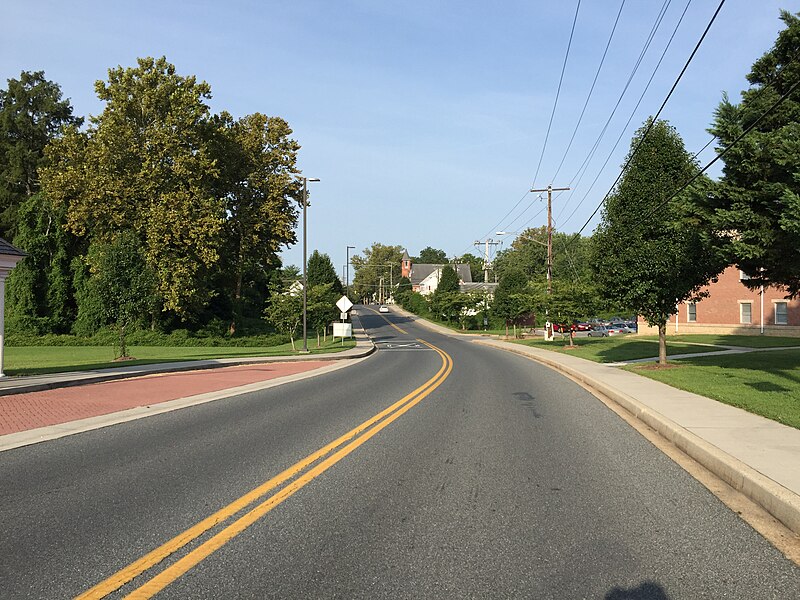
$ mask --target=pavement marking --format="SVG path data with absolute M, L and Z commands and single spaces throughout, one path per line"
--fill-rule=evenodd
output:
M 392 405 L 279 474 L 124 568 L 77 597 L 79 599 L 90 599 L 104 598 L 185 546 L 215 526 L 223 523 L 295 476 L 300 476 L 253 508 L 182 558 L 129 594 L 126 598 L 149 598 L 156 594 L 265 515 L 271 510 L 352 452 L 416 405 L 442 384 L 451 373 L 453 365 L 452 358 L 444 351 L 423 340 L 417 340 L 439 353 L 443 364 L 433 377 Z M 307 470 L 311 465 L 330 454 L 327 458 L 311 469 Z
M 404 330 L 395 324 L 390 321 L 382 314 L 377 311 L 373 310 L 375 309 L 368 308 L 368 310 L 372 311 L 372 312 L 380 317 L 396 330 L 402 333 L 407 335 L 409 333 Z

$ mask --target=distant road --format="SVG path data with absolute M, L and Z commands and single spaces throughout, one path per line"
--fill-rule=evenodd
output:
M 92 590 L 87 597 L 236 598 L 597 598 L 615 600 L 726 598 L 800 598 L 800 571 L 699 484 L 586 391 L 559 374 L 526 359 L 422 328 L 402 317 L 359 308 L 362 321 L 379 350 L 356 365 L 318 377 L 23 448 L 0 453 L 0 598 L 67 598 Z

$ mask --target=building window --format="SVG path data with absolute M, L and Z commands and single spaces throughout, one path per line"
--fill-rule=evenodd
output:
M 689 303 L 687 306 L 687 322 L 696 322 L 696 303 Z
M 774 302 L 774 323 L 777 325 L 788 325 L 788 307 L 787 302 Z
M 742 280 L 749 280 L 751 277 L 741 270 L 739 270 L 739 279 Z
M 740 302 L 740 324 L 752 324 L 752 302 Z

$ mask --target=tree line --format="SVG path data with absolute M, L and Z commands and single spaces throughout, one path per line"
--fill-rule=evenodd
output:
M 76 116 L 57 83 L 47 80 L 43 72 L 21 72 L 0 94 L 0 235 L 28 254 L 8 279 L 8 327 L 12 332 L 91 334 L 104 326 L 207 329 L 227 335 L 264 330 L 263 311 L 272 290 L 282 288 L 280 250 L 296 241 L 294 231 L 302 201 L 296 161 L 300 147 L 285 119 L 260 113 L 235 118 L 227 112 L 211 113 L 209 84 L 180 73 L 163 57 L 138 59 L 136 66 L 110 68 L 107 79 L 95 82 L 95 92 L 104 105 L 101 114 L 86 119 Z

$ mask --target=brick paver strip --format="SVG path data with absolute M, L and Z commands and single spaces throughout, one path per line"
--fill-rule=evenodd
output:
M 322 361 L 298 362 L 248 365 L 175 373 L 156 374 L 137 378 L 0 397 L 0 435 L 4 435 L 116 412 L 141 406 L 146 406 L 204 393 L 212 392 L 316 369 L 330 363 Z

